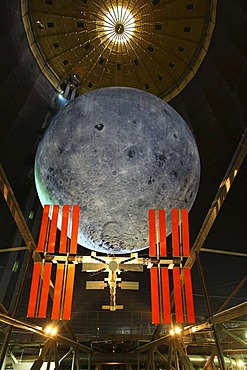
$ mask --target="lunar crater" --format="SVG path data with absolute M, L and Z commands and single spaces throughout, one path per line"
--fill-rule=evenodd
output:
M 101 123 L 99 124 L 98 124 L 94 126 L 98 131 L 102 131 L 104 127 L 105 126 Z

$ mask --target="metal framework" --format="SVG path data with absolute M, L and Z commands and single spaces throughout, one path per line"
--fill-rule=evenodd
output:
M 239 348 L 231 349 L 242 353 L 246 352 L 247 342 L 231 331 L 231 326 L 228 325 L 229 321 L 247 314 L 247 302 L 217 313 L 213 314 L 209 306 L 209 317 L 201 323 L 189 327 L 183 331 L 181 338 L 171 336 L 167 335 L 159 337 L 162 329 L 162 325 L 157 326 L 157 330 L 153 334 L 153 340 L 143 345 L 136 344 L 132 350 L 128 350 L 130 357 L 129 361 L 136 364 L 139 370 L 141 360 L 145 361 L 149 369 L 154 369 L 156 363 L 166 364 L 171 368 L 175 368 L 179 369 L 181 363 L 186 370 L 193 370 L 193 356 L 187 354 L 186 348 L 198 345 L 196 339 L 198 335 L 209 335 L 218 332 L 223 333 L 233 340 L 238 343 Z M 188 257 L 187 261 L 185 265 L 191 268 L 195 261 L 225 199 L 234 180 L 245 157 L 247 150 L 247 129 L 240 142 L 235 154 L 217 193 L 199 233 L 192 248 L 192 256 Z M 51 361 L 51 353 L 54 353 L 55 362 L 57 367 L 59 367 L 59 355 L 58 350 L 54 343 L 60 343 L 74 349 L 72 360 L 72 368 L 79 369 L 79 363 L 87 362 L 89 368 L 94 363 L 99 365 L 103 363 L 109 363 L 109 358 L 102 353 L 97 353 L 97 346 L 93 347 L 93 341 L 90 346 L 83 345 L 77 341 L 69 325 L 67 323 L 65 327 L 68 336 L 57 335 L 54 340 L 49 337 L 42 351 L 40 356 L 34 364 L 33 369 L 40 369 L 43 359 L 47 356 Z M 31 258 L 35 261 L 39 261 L 42 259 L 36 249 L 36 245 L 34 241 L 2 168 L 0 166 L 0 188 L 23 238 L 30 253 L 29 263 Z M 43 336 L 47 337 L 43 329 L 26 323 L 15 318 L 20 298 L 23 290 L 23 286 L 21 286 L 15 308 L 12 315 L 5 313 L 0 315 L 0 321 L 5 324 L 9 325 L 9 330 L 2 347 L 1 366 L 4 362 L 13 328 L 28 331 Z M 211 367 L 215 353 L 215 345 L 218 340 L 218 353 L 219 365 L 222 369 L 229 366 L 229 359 L 224 358 L 226 354 L 230 353 L 229 348 L 225 347 L 223 341 L 219 338 L 212 338 L 206 344 L 210 344 L 211 352 L 208 357 L 203 359 L 205 369 Z M 246 275 L 234 290 L 230 296 L 222 306 L 220 310 L 225 307 L 240 288 L 246 281 Z M 116 360 L 119 363 L 126 363 L 126 354 L 122 359 L 120 354 L 112 354 L 111 358 Z M 163 355 L 161 351 L 157 352 L 157 348 L 165 346 L 166 350 L 167 356 Z M 243 333 L 243 328 L 239 326 L 239 331 Z M 86 357 L 82 355 L 82 353 L 87 353 Z M 50 285 L 51 295 L 53 289 Z M 181 281 L 183 284 L 183 275 Z M 142 354 L 146 355 L 141 358 Z M 187 343 L 185 347 L 183 343 Z M 206 299 L 207 294 L 205 290 Z M 90 357 L 87 356 L 91 353 Z

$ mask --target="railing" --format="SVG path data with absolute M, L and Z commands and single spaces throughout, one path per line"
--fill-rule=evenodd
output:
M 151 325 L 151 312 L 116 311 L 112 312 L 104 311 L 90 311 L 82 313 L 73 312 L 71 323 L 76 335 L 80 340 L 99 339 L 108 337 L 111 339 L 120 339 L 128 336 L 129 339 L 150 339 L 155 329 L 156 325 Z M 73 326 L 73 317 L 76 317 L 76 327 Z M 77 319 L 81 316 L 81 320 Z M 164 329 L 165 334 L 166 329 Z

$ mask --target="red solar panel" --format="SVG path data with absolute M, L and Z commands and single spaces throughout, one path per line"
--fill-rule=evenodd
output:
M 59 253 L 66 253 L 67 251 L 67 234 L 68 228 L 69 210 L 69 205 L 64 205 L 62 211 L 62 218 L 61 229 L 60 240 L 59 249 Z
M 62 292 L 63 285 L 64 269 L 64 264 L 57 264 L 56 275 L 55 285 L 54 290 L 53 304 L 52 309 L 51 319 L 53 320 L 57 320 L 60 319 L 61 304 Z
M 171 213 L 172 215 L 172 254 L 175 258 L 176 257 L 180 256 L 179 239 L 179 210 L 177 209 L 172 209 Z
M 150 209 L 149 212 L 149 255 L 150 257 L 154 257 L 157 255 L 156 246 L 156 228 L 155 215 L 155 211 L 154 209 Z
M 174 293 L 175 311 L 176 316 L 176 320 L 178 323 L 182 323 L 184 321 L 183 319 L 183 315 L 182 296 L 181 290 L 180 275 L 180 268 L 178 267 L 174 267 L 173 270 L 173 277 Z
M 39 290 L 40 276 L 41 266 L 41 262 L 34 262 L 33 272 L 31 286 L 29 300 L 27 313 L 27 317 L 35 317 L 36 313 L 36 309 L 37 301 Z
M 72 305 L 72 301 L 74 284 L 75 266 L 74 264 L 69 264 L 67 268 L 66 284 L 64 297 L 63 310 L 63 314 L 62 316 L 63 320 L 70 320 Z
M 40 232 L 39 237 L 37 250 L 40 252 L 44 252 L 45 250 L 45 245 L 47 237 L 47 232 L 48 226 L 50 205 L 45 205 L 43 209 L 43 213 L 42 218 Z
M 163 267 L 161 268 L 162 288 L 162 295 L 163 315 L 163 321 L 166 325 L 167 324 L 171 323 L 171 316 L 170 297 L 169 277 L 169 272 L 167 267 Z
M 39 306 L 38 317 L 41 318 L 45 318 L 46 316 L 47 307 L 48 301 L 49 288 L 50 284 L 50 280 L 52 267 L 52 263 L 48 263 L 50 262 L 44 264 L 43 277 L 42 287 L 41 290 Z
M 160 256 L 165 257 L 167 256 L 167 252 L 166 235 L 166 224 L 165 211 L 163 210 L 159 210 L 159 224 L 160 242 Z
M 53 205 L 52 220 L 51 219 L 50 231 L 49 235 L 48 246 L 47 251 L 50 253 L 54 253 L 55 249 L 56 236 L 57 230 L 57 222 L 58 218 L 59 206 L 57 205 Z
M 159 293 L 158 274 L 158 268 L 156 267 L 151 267 L 150 272 L 151 293 L 151 297 L 152 315 L 152 323 L 155 324 L 159 324 L 160 322 L 160 318 L 159 299 Z
M 74 205 L 73 207 L 72 218 L 72 225 L 71 238 L 70 249 L 70 253 L 75 254 L 77 253 L 77 246 L 78 230 L 79 222 L 80 208 L 78 205 Z

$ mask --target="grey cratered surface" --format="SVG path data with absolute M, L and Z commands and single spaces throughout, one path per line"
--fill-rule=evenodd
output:
M 198 151 L 193 135 L 185 122 L 175 110 L 159 98 L 145 92 L 130 88 L 113 87 L 96 90 L 74 99 L 55 115 L 38 147 L 35 164 L 35 177 L 37 189 L 42 204 L 77 204 L 81 205 L 79 244 L 93 250 L 113 254 L 122 254 L 143 249 L 148 246 L 148 209 L 153 208 L 164 208 L 169 215 L 171 208 L 177 207 L 190 209 L 196 197 L 200 176 L 200 164 Z M 167 233 L 172 232 L 169 219 L 167 225 Z

